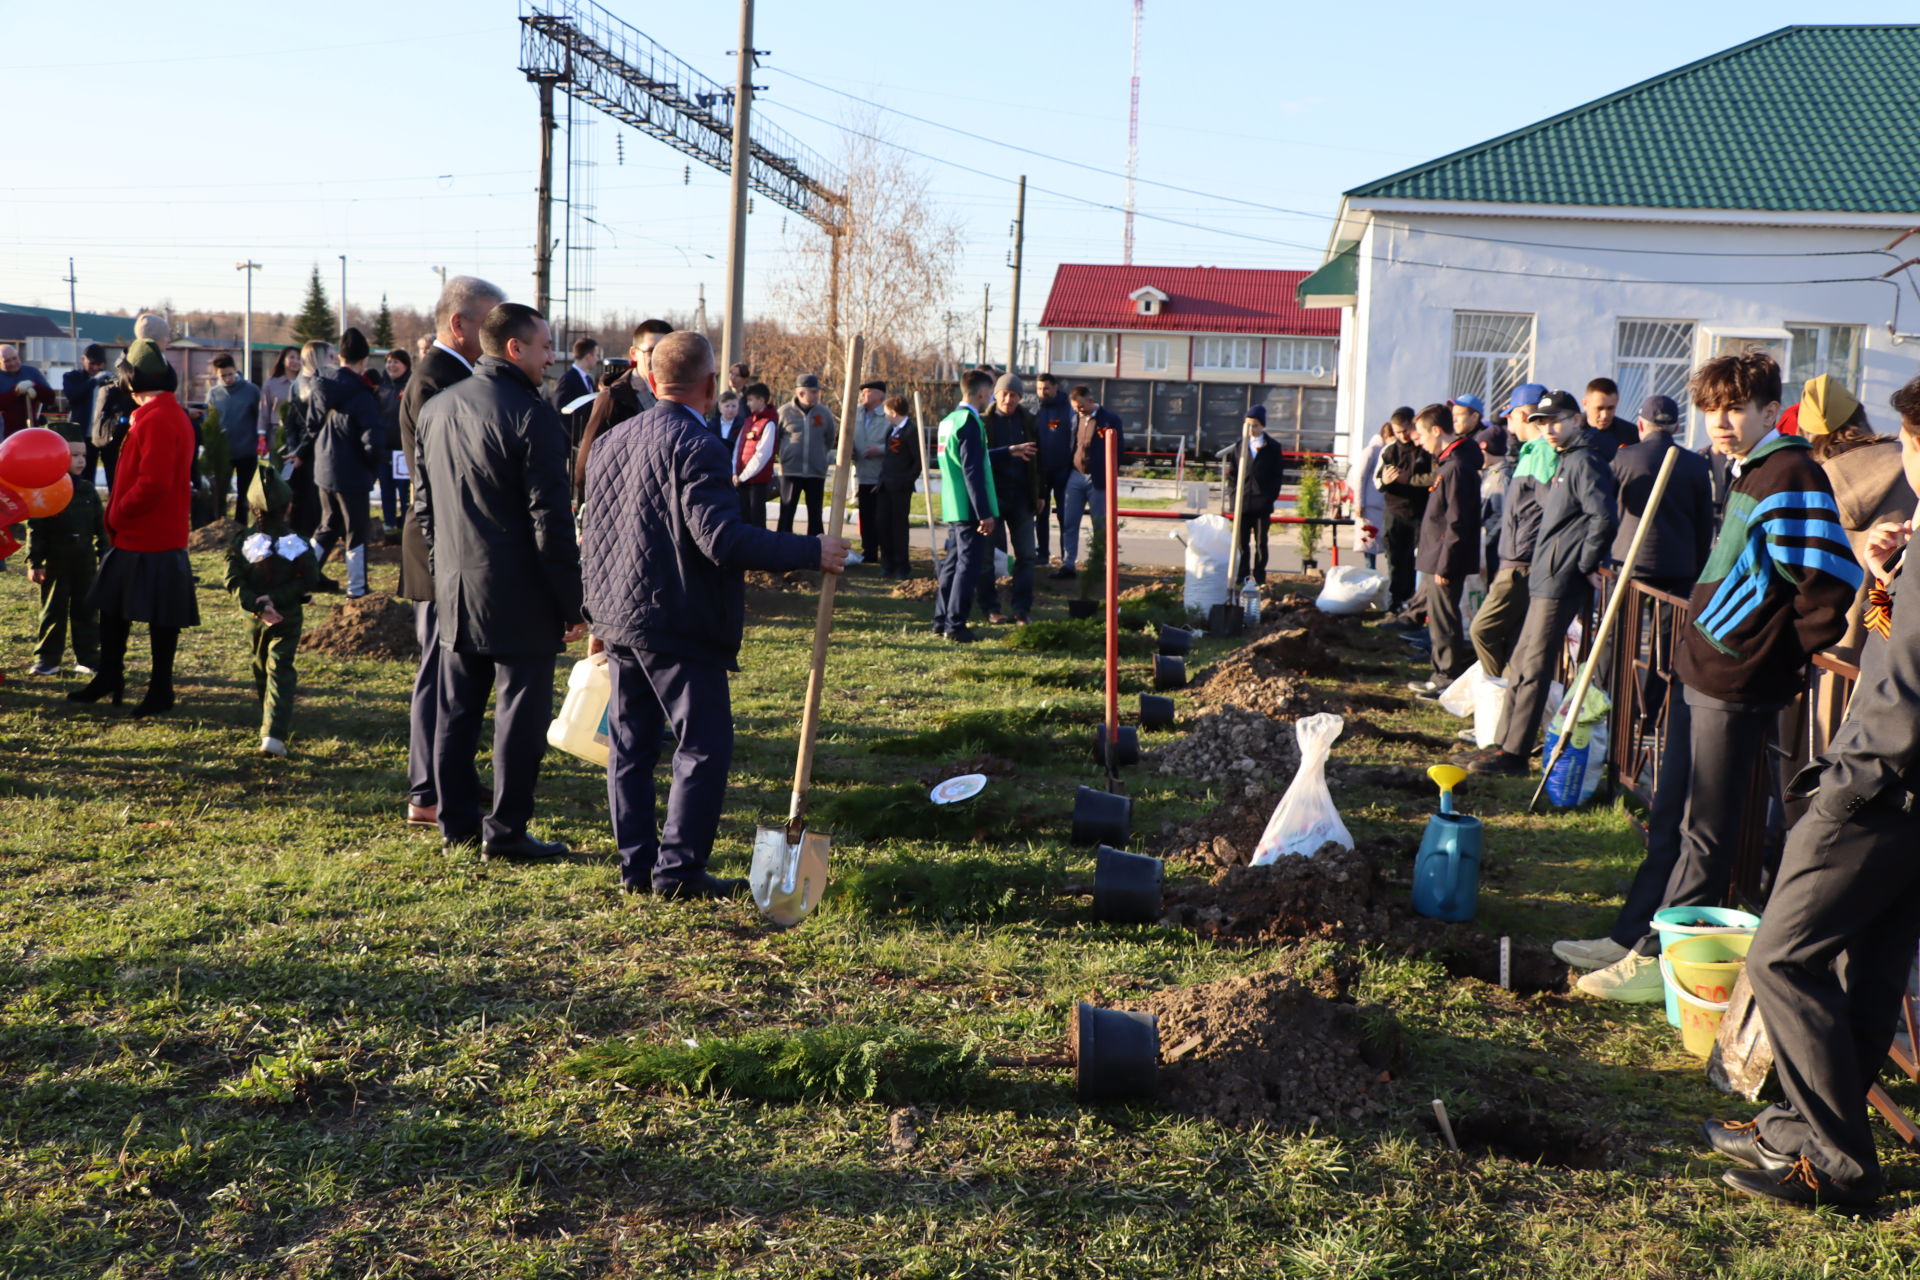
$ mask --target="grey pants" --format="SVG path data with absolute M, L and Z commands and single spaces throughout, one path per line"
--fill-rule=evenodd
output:
M 1487 594 L 1476 614 L 1471 628 L 1470 637 L 1483 671 L 1488 677 L 1501 678 L 1514 649 L 1527 614 L 1530 598 L 1528 579 L 1530 565 L 1522 563 L 1503 564 L 1490 582 Z
M 1471 655 L 1461 611 L 1464 580 L 1455 578 L 1443 587 L 1433 575 L 1427 575 L 1423 588 L 1435 680 L 1444 685 L 1457 678 L 1471 665 Z
M 1508 703 L 1497 734 L 1502 751 L 1525 758 L 1531 754 L 1547 709 L 1548 694 L 1557 670 L 1568 625 L 1586 606 L 1591 589 L 1583 579 L 1563 597 L 1531 597 L 1520 635 L 1505 674 L 1509 688 Z

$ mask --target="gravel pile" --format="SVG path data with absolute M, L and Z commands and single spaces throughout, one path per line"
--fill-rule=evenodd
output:
M 1263 790 L 1290 779 L 1298 764 L 1300 754 L 1292 725 L 1233 704 L 1204 708 L 1189 720 L 1189 731 L 1169 744 L 1148 753 L 1148 765 L 1159 774 L 1204 779 L 1244 791 L 1250 785 Z

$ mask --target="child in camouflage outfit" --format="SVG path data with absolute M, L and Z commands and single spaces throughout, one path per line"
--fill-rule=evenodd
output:
M 320 580 L 318 564 L 312 548 L 292 530 L 288 520 L 293 500 L 291 488 L 269 467 L 256 472 L 247 496 L 254 527 L 236 535 L 229 547 L 225 584 L 243 611 L 250 615 L 250 645 L 256 696 L 262 700 L 262 753 L 285 757 L 296 684 L 295 658 L 302 632 L 303 605 Z

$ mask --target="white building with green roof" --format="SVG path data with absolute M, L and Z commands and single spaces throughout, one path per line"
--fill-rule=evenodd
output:
M 1305 307 L 1341 307 L 1341 436 L 1356 451 L 1395 407 L 1478 393 L 1496 410 L 1514 386 L 1533 381 L 1579 393 L 1592 377 L 1617 381 L 1625 416 L 1649 393 L 1671 394 L 1684 407 L 1687 370 L 1707 356 L 1763 343 L 1784 366 L 1791 404 L 1803 379 L 1830 372 L 1857 390 L 1880 431 L 1895 429 L 1887 397 L 1920 369 L 1920 26 L 1790 26 L 1513 132 L 1347 191 L 1321 267 L 1297 289 Z

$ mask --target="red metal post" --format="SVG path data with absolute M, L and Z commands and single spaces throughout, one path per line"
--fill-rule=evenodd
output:
M 1110 774 L 1116 757 L 1118 732 L 1118 527 L 1118 432 L 1107 430 L 1105 456 L 1106 461 L 1104 526 L 1107 549 L 1105 569 L 1106 651 L 1105 689 L 1106 701 L 1106 746 Z

